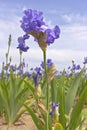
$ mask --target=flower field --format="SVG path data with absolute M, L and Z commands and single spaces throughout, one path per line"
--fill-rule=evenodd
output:
M 87 62 L 87 58 L 85 57 L 84 59 L 83 66 L 81 67 L 72 60 L 72 65 L 67 68 L 67 70 L 64 69 L 62 72 L 57 71 L 57 68 L 55 67 L 55 63 L 52 62 L 52 59 L 49 59 L 46 54 L 47 50 L 48 47 L 49 50 L 49 46 L 53 44 L 60 36 L 61 31 L 59 27 L 59 26 L 56 25 L 53 29 L 49 27 L 44 20 L 43 13 L 39 11 L 35 10 L 28 9 L 24 11 L 24 15 L 22 18 L 21 23 L 21 27 L 24 31 L 24 35 L 18 37 L 18 44 L 17 48 L 19 52 L 20 56 L 19 66 L 11 64 L 12 59 L 10 57 L 9 59 L 9 54 L 11 46 L 12 37 L 9 34 L 8 45 L 8 49 L 6 55 L 6 63 L 2 63 L 2 70 L 0 76 L 0 118 L 3 125 L 3 118 L 6 125 L 6 129 L 0 128 L 3 130 L 7 129 L 9 130 L 13 130 L 18 128 L 18 130 L 26 129 L 28 128 L 22 128 L 25 126 L 23 125 L 25 119 L 26 120 L 26 123 L 24 124 L 29 124 L 30 127 L 28 129 L 35 130 L 35 129 L 40 130 L 87 130 L 87 124 L 86 126 L 87 116 L 87 68 L 86 66 Z M 31 36 L 34 38 L 34 42 L 36 42 L 38 46 L 42 51 L 43 57 L 42 61 L 39 66 L 35 67 L 32 67 L 29 71 L 25 69 L 26 64 L 22 56 L 23 53 L 27 53 L 28 49 L 30 49 L 28 45 L 27 46 L 25 42 L 27 39 L 28 41 Z M 25 116 L 30 119 L 27 120 L 24 118 L 26 117 Z M 18 126 L 17 128 L 17 124 L 18 122 Z M 30 123 L 31 120 L 31 125 Z

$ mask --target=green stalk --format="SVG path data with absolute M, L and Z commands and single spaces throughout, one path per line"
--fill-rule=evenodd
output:
M 6 53 L 6 78 L 7 80 L 8 68 L 8 53 Z
M 49 130 L 49 85 L 48 80 L 47 71 L 46 58 L 46 51 L 47 50 L 43 51 L 44 63 L 45 76 L 46 82 L 46 86 L 47 90 L 46 88 L 47 92 L 47 105 L 46 103 L 47 111 L 47 115 L 46 126 L 46 130 Z
M 22 63 L 22 52 L 23 51 L 19 50 L 20 56 L 20 75 L 21 75 Z
M 11 35 L 9 35 L 8 44 L 8 49 L 6 55 L 6 81 L 8 77 L 8 58 L 10 49 L 11 43 Z
M 20 56 L 20 67 L 21 69 L 22 61 L 22 52 L 23 51 L 19 50 Z
M 8 65 L 9 67 L 8 62 L 8 57 L 9 59 L 8 55 L 9 57 L 10 45 L 8 43 L 8 50 L 6 54 L 6 81 L 8 77 Z

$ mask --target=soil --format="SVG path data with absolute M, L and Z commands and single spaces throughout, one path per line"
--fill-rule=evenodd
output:
M 5 121 L 5 119 L 1 117 L 0 120 L 0 130 L 37 130 L 37 129 L 33 121 L 32 122 L 32 118 L 26 113 L 24 114 L 23 114 L 19 120 L 13 125 L 9 127 L 8 126 Z
M 6 123 L 4 118 L 2 117 L 0 117 L 0 130 L 37 130 L 37 129 L 32 119 L 29 115 L 28 113 L 24 113 L 18 121 L 13 125 L 9 127 L 8 126 Z M 84 125 L 86 128 L 87 126 L 87 120 Z M 78 130 L 78 129 L 77 128 L 77 130 Z

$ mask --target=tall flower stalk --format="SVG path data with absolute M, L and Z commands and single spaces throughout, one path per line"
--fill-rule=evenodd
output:
M 29 9 L 28 9 L 24 11 L 24 15 L 21 21 L 21 27 L 25 33 L 25 35 L 19 37 L 18 40 L 19 44 L 17 48 L 21 50 L 22 51 L 26 52 L 29 48 L 29 47 L 25 45 L 25 40 L 29 38 L 30 35 L 34 37 L 34 39 L 38 44 L 43 53 L 44 63 L 44 67 L 45 75 L 47 95 L 45 96 L 47 96 L 46 103 L 47 113 L 46 126 L 46 130 L 49 130 L 49 84 L 47 71 L 46 56 L 46 52 L 47 46 L 48 46 L 53 43 L 54 43 L 55 39 L 58 39 L 60 34 L 60 30 L 58 26 L 57 25 L 53 28 L 49 28 L 49 26 L 45 23 L 43 15 L 44 14 L 40 11 Z
M 8 44 L 8 49 L 6 55 L 6 80 L 8 76 L 8 68 L 9 64 L 8 61 L 10 48 L 12 39 L 11 40 L 11 35 L 9 35 Z
M 46 88 L 47 92 L 47 105 L 46 103 L 47 111 L 47 116 L 46 125 L 46 129 L 49 130 L 49 85 L 48 81 L 47 70 L 46 57 L 46 51 L 47 50 L 43 51 L 44 63 L 45 76 L 46 84 L 46 86 L 47 90 Z
M 19 50 L 20 55 L 20 59 L 19 68 L 19 73 L 21 76 L 22 66 L 22 52 L 23 51 Z

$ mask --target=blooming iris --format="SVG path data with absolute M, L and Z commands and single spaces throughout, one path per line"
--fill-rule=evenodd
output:
M 31 68 L 32 73 L 31 74 L 31 79 L 32 77 L 35 85 L 35 90 L 37 98 L 40 97 L 41 93 L 40 79 L 42 78 L 41 68 L 39 67 L 34 68 L 36 69 Z
M 47 67 L 50 68 L 52 67 L 53 63 L 51 59 L 47 59 Z M 44 68 L 44 62 L 42 62 L 41 65 L 42 68 Z
M 23 32 L 30 33 L 34 31 L 35 32 L 39 31 L 41 26 L 46 24 L 45 23 L 43 20 L 43 13 L 39 11 L 35 10 L 28 9 L 24 11 L 24 15 L 21 21 L 21 28 L 25 31 Z
M 43 51 L 47 46 L 48 45 L 49 45 L 53 43 L 55 39 L 59 38 L 60 32 L 60 30 L 58 26 L 57 25 L 52 29 L 48 27 L 48 24 L 47 26 L 44 20 L 43 13 L 40 11 L 28 9 L 24 11 L 24 15 L 21 21 L 20 20 L 21 24 L 21 27 L 26 34 L 28 35 L 32 35 L 36 40 Z M 25 40 L 24 35 L 23 37 L 19 37 L 18 40 L 19 44 L 18 48 L 23 51 L 27 51 L 28 50 L 28 46 L 25 46 Z
M 47 36 L 46 43 L 49 45 L 54 42 L 55 39 L 59 38 L 60 31 L 58 26 L 56 26 L 52 29 L 48 29 L 45 31 Z
M 52 105 L 52 112 L 51 110 L 50 115 L 52 116 L 52 120 L 54 124 L 55 123 L 58 122 L 59 118 L 59 111 L 58 113 L 59 102 L 58 104 L 53 102 Z
M 71 70 L 80 70 L 81 69 L 80 65 L 73 64 L 73 66 Z
M 27 34 L 24 35 L 18 38 L 18 40 L 19 44 L 17 48 L 18 48 L 23 51 L 26 52 L 29 48 L 29 47 L 25 45 L 25 40 L 29 38 L 29 35 Z
M 52 105 L 52 112 L 51 110 L 50 115 L 58 114 L 56 115 L 59 116 L 58 110 L 59 104 L 60 103 L 57 104 L 53 102 Z
M 31 68 L 31 72 L 32 70 L 31 74 L 31 78 L 33 78 L 35 86 L 35 87 L 39 87 L 38 86 L 40 83 L 40 78 L 42 77 L 41 68 L 39 67 L 34 68 L 36 69 Z
M 16 71 L 16 66 L 12 65 L 10 65 L 10 69 L 13 71 Z
M 83 64 L 87 64 L 87 57 L 85 57 L 84 60 Z

